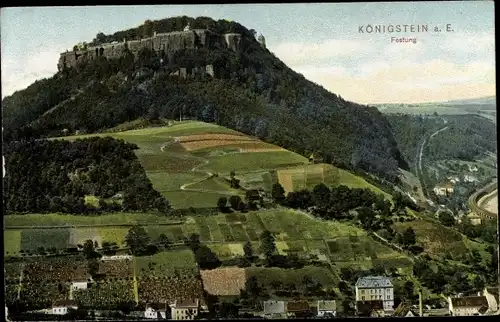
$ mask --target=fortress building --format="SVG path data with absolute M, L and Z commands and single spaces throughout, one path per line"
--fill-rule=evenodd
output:
M 165 33 L 154 33 L 152 37 L 128 41 L 125 39 L 121 42 L 117 42 L 107 43 L 96 46 L 88 46 L 86 49 L 79 47 L 72 51 L 68 51 L 61 53 L 58 65 L 60 71 L 65 67 L 74 67 L 78 62 L 91 59 L 95 59 L 100 56 L 104 56 L 108 58 L 118 58 L 123 55 L 125 49 L 129 49 L 136 56 L 142 48 L 147 48 L 157 52 L 171 53 L 183 49 L 193 49 L 206 48 L 210 49 L 221 48 L 226 48 L 236 52 L 240 50 L 242 38 L 241 34 L 235 33 L 229 33 L 221 35 L 213 32 L 208 29 L 191 29 L 189 24 L 181 31 L 177 31 Z
M 265 37 L 261 34 L 260 34 L 257 39 L 260 44 L 263 48 L 267 48 L 266 47 Z

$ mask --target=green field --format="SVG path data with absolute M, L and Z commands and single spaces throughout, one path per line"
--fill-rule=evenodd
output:
M 48 227 L 65 226 L 69 227 L 83 225 L 122 225 L 145 224 L 172 223 L 179 221 L 153 214 L 143 213 L 125 213 L 117 213 L 94 216 L 84 216 L 64 214 L 34 214 L 12 215 L 4 216 L 4 228 L 21 226 L 30 227 Z
M 244 191 L 233 190 L 222 178 L 213 178 L 200 182 L 204 178 L 209 177 L 209 172 L 227 175 L 234 170 L 242 186 L 248 189 L 257 189 L 262 188 L 270 192 L 273 183 L 278 182 L 278 178 L 274 170 L 293 167 L 308 163 L 308 159 L 291 151 L 283 150 L 274 150 L 254 152 L 240 152 L 240 148 L 273 148 L 273 145 L 256 140 L 249 142 L 240 142 L 227 146 L 222 143 L 218 146 L 203 148 L 189 152 L 179 143 L 174 143 L 174 137 L 201 134 L 228 134 L 245 136 L 243 134 L 217 125 L 200 122 L 187 121 L 168 126 L 155 127 L 112 133 L 106 133 L 63 137 L 67 140 L 97 136 L 110 136 L 136 144 L 139 148 L 135 152 L 140 162 L 144 168 L 155 189 L 163 194 L 174 208 L 197 208 L 216 207 L 216 203 L 220 196 L 237 194 L 243 196 Z M 294 191 L 307 187 L 311 189 L 319 183 L 324 182 L 329 185 L 344 184 L 353 188 L 369 188 L 379 193 L 383 193 L 381 190 L 371 185 L 361 178 L 332 166 L 318 165 L 310 165 L 311 168 L 304 181 L 303 167 L 298 167 L 297 173 L 293 175 L 292 183 Z M 181 190 L 180 186 L 185 186 L 186 190 Z M 318 166 L 323 170 L 317 171 Z M 87 200 L 94 203 L 96 200 Z
M 191 172 L 172 173 L 170 172 L 161 172 L 147 172 L 148 176 L 152 182 L 155 189 L 160 192 L 178 191 L 182 185 L 188 182 L 195 182 L 207 178 L 207 175 L 199 173 Z M 188 186 L 191 188 L 193 186 Z
M 187 250 L 177 250 L 165 252 L 161 252 L 151 256 L 146 256 L 136 257 L 136 272 L 139 277 L 155 277 L 172 276 L 176 272 L 180 274 L 187 271 L 195 273 L 197 270 L 197 265 L 193 254 L 191 250 L 185 249 Z
M 393 225 L 394 230 L 401 233 L 409 227 L 412 227 L 416 233 L 417 241 L 422 244 L 426 252 L 438 256 L 442 256 L 447 253 L 450 253 L 453 257 L 460 256 L 469 251 L 469 249 L 464 241 L 463 235 L 457 231 L 443 226 L 436 222 L 422 219 L 411 221 L 412 222 L 397 223 Z
M 209 164 L 202 167 L 202 169 L 217 173 L 229 173 L 232 169 L 236 172 L 249 172 L 263 170 L 268 170 L 285 167 L 307 162 L 306 158 L 290 151 L 270 151 L 268 152 L 253 152 L 232 154 L 208 158 L 210 162 Z
M 7 255 L 17 255 L 21 249 L 21 230 L 4 230 L 4 254 Z
M 319 282 L 322 286 L 322 287 L 331 289 L 338 286 L 339 278 L 327 268 L 311 266 L 307 266 L 301 269 L 294 269 L 268 268 L 252 267 L 246 269 L 247 278 L 250 277 L 255 276 L 259 284 L 272 289 L 274 284 L 279 283 L 284 285 L 293 284 L 297 286 L 301 286 L 304 276 L 308 276 Z
M 63 249 L 67 248 L 69 244 L 70 234 L 70 229 L 58 228 L 60 229 L 29 229 L 21 231 L 21 242 L 20 249 L 26 251 L 36 251 L 39 247 L 48 248 L 54 247 L 57 249 Z

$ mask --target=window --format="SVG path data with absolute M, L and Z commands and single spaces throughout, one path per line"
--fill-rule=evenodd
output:
M 390 295 L 387 295 L 387 300 L 390 300 L 391 296 L 390 298 Z
M 365 296 L 360 297 L 363 299 L 361 300 L 365 300 Z

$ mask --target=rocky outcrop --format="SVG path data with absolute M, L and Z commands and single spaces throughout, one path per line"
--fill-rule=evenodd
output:
M 227 48 L 235 52 L 240 49 L 241 39 L 241 34 L 233 33 L 221 35 L 215 33 L 207 29 L 196 29 L 192 30 L 180 31 L 158 34 L 154 33 L 153 37 L 136 40 L 108 43 L 97 46 L 88 47 L 86 50 L 69 51 L 61 53 L 57 69 L 62 70 L 64 66 L 73 67 L 79 62 L 94 59 L 99 56 L 104 56 L 110 58 L 119 58 L 127 48 L 135 55 L 139 53 L 141 49 L 146 48 L 157 52 L 172 53 L 184 49 L 212 48 L 217 47 Z M 210 74 L 213 74 L 213 70 L 209 72 Z
M 241 34 L 233 33 L 228 33 L 230 34 L 225 34 L 224 37 L 227 48 L 229 48 L 233 51 L 235 51 L 235 52 L 239 50 L 241 42 Z

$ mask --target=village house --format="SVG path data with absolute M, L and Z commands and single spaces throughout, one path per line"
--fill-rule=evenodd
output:
M 176 301 L 170 305 L 171 311 L 171 320 L 192 320 L 199 314 L 200 304 L 199 299 L 194 299 L 196 300 L 192 300 Z
M 78 309 L 78 306 L 76 302 L 72 300 L 58 300 L 53 303 L 52 308 L 52 314 L 59 315 L 64 315 L 68 313 L 69 311 Z
M 72 281 L 72 283 L 71 287 L 73 291 L 78 290 L 84 290 L 88 289 L 88 287 L 89 281 L 85 279 L 86 280 L 82 279 L 83 280 L 76 280 Z
M 469 296 L 465 297 L 448 297 L 449 307 L 449 311 L 452 316 L 467 316 L 484 315 L 489 309 L 487 298 L 484 296 Z
M 355 286 L 356 297 L 356 301 L 372 301 L 379 300 L 383 302 L 383 309 L 386 311 L 390 311 L 394 310 L 394 304 L 393 285 L 388 277 L 380 276 L 366 276 L 358 279 Z
M 476 176 L 468 175 L 464 175 L 464 182 L 478 182 L 478 180 Z
M 473 165 L 472 167 L 469 163 L 468 166 L 469 172 L 477 172 L 478 170 L 477 166 Z
M 336 312 L 337 314 L 336 307 L 336 301 L 334 300 L 319 300 L 317 304 L 317 316 L 320 317 L 336 317 Z
M 307 316 L 311 314 L 311 309 L 309 303 L 306 301 L 303 300 L 299 301 L 291 301 L 286 303 L 286 311 L 287 317 L 292 318 L 306 317 Z
M 436 185 L 433 190 L 436 195 L 441 196 L 446 196 L 453 193 L 454 191 L 453 185 L 449 183 L 443 183 L 445 184 Z
M 144 317 L 148 319 L 168 319 L 167 313 L 170 309 L 167 303 L 162 303 L 164 304 L 158 303 L 151 303 L 146 306 L 146 309 L 144 313 Z
M 460 181 L 459 177 L 455 176 L 450 176 L 446 178 L 453 184 L 459 183 Z
M 263 306 L 263 314 L 265 318 L 277 319 L 280 318 L 285 318 L 286 312 L 286 306 L 284 301 L 264 301 Z
M 481 223 L 481 217 L 475 213 L 473 211 L 466 216 L 470 219 L 472 225 L 480 225 Z

